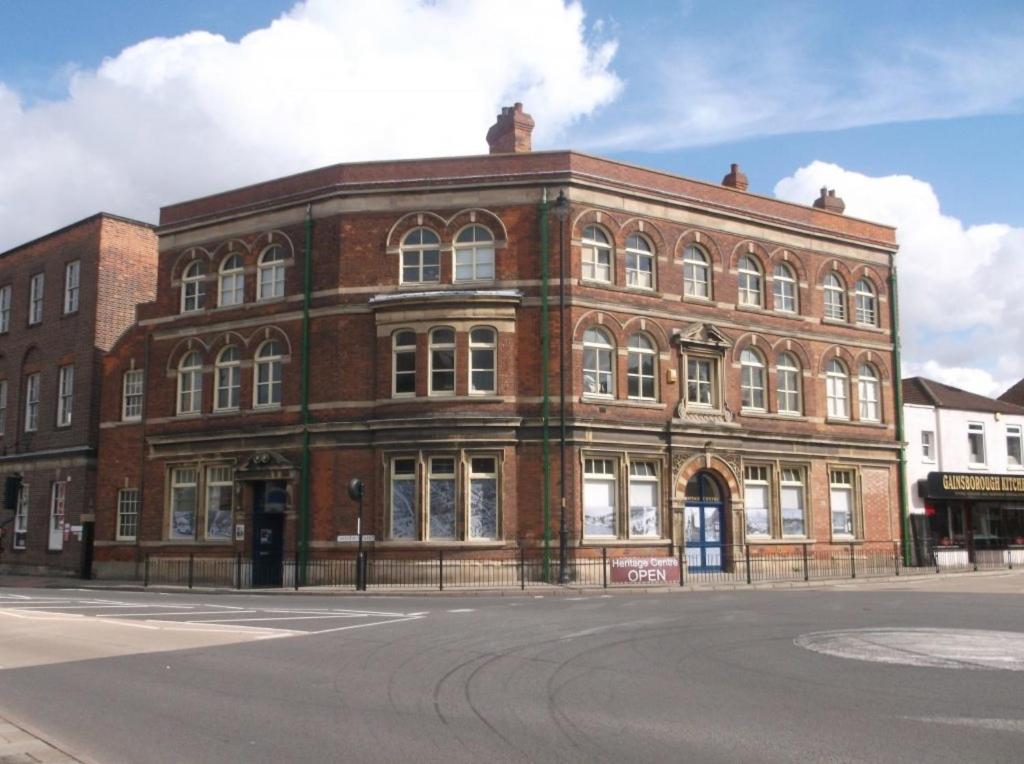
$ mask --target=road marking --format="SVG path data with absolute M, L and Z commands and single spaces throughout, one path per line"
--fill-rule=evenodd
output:
M 275 621 L 312 620 L 347 618 L 363 618 L 368 617 L 364 614 L 321 614 L 319 615 L 285 616 L 277 617 L 243 618 L 215 619 L 206 619 L 198 623 L 231 623 L 242 622 Z
M 465 608 L 458 609 L 451 609 L 446 612 L 450 613 L 468 613 L 475 612 L 475 609 Z
M 303 636 L 329 633 L 368 627 L 387 625 L 408 621 L 419 620 L 421 617 L 405 617 L 371 623 L 364 623 L 315 631 L 303 632 L 298 632 L 293 636 Z
M 951 717 L 902 717 L 907 720 L 958 726 L 974 727 L 989 730 L 1024 733 L 1024 720 L 987 718 Z

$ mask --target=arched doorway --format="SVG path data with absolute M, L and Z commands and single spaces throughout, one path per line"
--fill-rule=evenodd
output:
M 684 541 L 686 552 L 688 570 L 695 572 L 720 571 L 723 569 L 724 524 L 724 501 L 721 488 L 716 478 L 706 471 L 699 471 L 687 483 L 685 491 L 685 514 Z

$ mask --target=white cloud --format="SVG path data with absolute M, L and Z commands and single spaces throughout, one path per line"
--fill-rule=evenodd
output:
M 1001 224 L 965 226 L 960 220 L 942 213 L 937 196 L 929 183 L 909 176 L 870 177 L 832 164 L 816 161 L 775 184 L 775 194 L 783 199 L 805 203 L 817 196 L 821 186 L 833 187 L 846 203 L 846 214 L 896 225 L 900 251 L 897 257 L 904 371 L 907 376 L 919 374 L 985 395 L 998 395 L 1024 375 L 1024 303 L 1020 292 L 1024 279 L 1024 229 Z
M 450 0 L 309 0 L 235 43 L 205 31 L 143 41 L 104 61 L 97 69 L 71 73 L 67 99 L 28 106 L 0 81 L 0 251 L 101 209 L 154 221 L 159 205 L 340 161 L 487 152 L 484 134 L 502 105 L 521 100 L 536 120 L 535 144 L 551 143 L 568 127 L 616 98 L 622 83 L 611 69 L 615 41 L 591 39 L 581 5 L 560 0 L 521 0 L 516 3 Z

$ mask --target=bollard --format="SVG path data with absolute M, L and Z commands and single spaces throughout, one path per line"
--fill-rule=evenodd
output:
M 898 542 L 894 542 L 894 551 L 895 573 L 896 577 L 900 576 L 901 555 Z
M 236 564 L 235 589 L 241 589 L 241 561 L 242 557 L 241 553 L 237 553 L 236 558 Z
M 684 548 L 683 544 L 679 544 L 678 551 L 680 574 L 680 587 L 684 587 L 684 571 L 686 570 L 686 566 L 684 560 Z
M 147 554 L 144 559 L 144 587 L 148 587 L 150 578 L 149 573 L 149 555 Z

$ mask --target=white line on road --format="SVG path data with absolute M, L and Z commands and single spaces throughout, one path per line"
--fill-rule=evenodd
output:
M 320 614 L 318 615 L 288 616 L 276 617 L 244 618 L 208 619 L 195 623 L 231 623 L 242 622 L 275 621 L 312 620 L 347 618 L 366 618 L 367 614 Z
M 451 609 L 446 612 L 450 613 L 469 613 L 474 612 L 474 609 L 466 608 L 462 608 L 458 609 Z
M 908 720 L 959 726 L 965 726 L 997 731 L 1024 733 L 1024 720 L 987 718 L 951 717 L 903 717 Z

